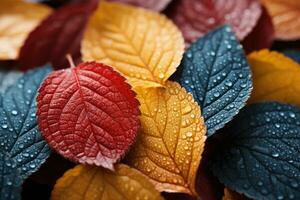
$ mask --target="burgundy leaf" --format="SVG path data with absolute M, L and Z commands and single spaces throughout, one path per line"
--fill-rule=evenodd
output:
M 202 36 L 211 30 L 222 25 L 227 24 L 231 25 L 237 36 L 241 40 L 250 33 L 256 24 L 261 14 L 261 6 L 259 0 L 190 0 L 179 0 L 177 4 L 174 4 L 173 8 L 171 9 L 170 16 L 182 31 L 187 44 L 189 44 L 195 40 Z
M 132 6 L 137 6 L 153 10 L 157 11 L 161 11 L 165 9 L 167 5 L 172 1 L 170 0 L 108 0 L 110 1 L 119 2 L 134 5 Z
M 27 69 L 42 65 L 48 62 L 52 62 L 54 69 L 60 69 L 68 65 L 67 59 L 65 58 L 67 54 L 71 54 L 75 61 L 80 61 L 80 45 L 85 27 L 90 16 L 97 7 L 98 0 L 88 0 L 78 3 L 70 4 L 62 7 L 55 11 L 47 18 L 29 35 L 20 51 L 19 60 L 19 67 L 23 70 L 27 70 Z
M 273 42 L 273 40 L 275 36 L 275 32 L 271 17 L 265 8 L 263 8 L 261 17 L 260 18 L 257 24 L 250 34 L 244 39 L 242 43 L 246 52 L 246 53 L 250 53 L 254 51 L 266 48 L 270 48 Z

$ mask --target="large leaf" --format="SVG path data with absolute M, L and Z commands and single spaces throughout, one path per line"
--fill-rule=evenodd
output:
M 21 170 L 16 167 L 16 163 L 10 156 L 10 155 L 4 152 L 0 151 L 0 199 L 3 200 L 17 200 L 21 199 L 21 186 L 20 171 Z
M 196 174 L 204 147 L 205 136 L 206 130 L 199 106 L 194 102 L 193 97 L 184 90 L 179 84 L 167 81 L 166 88 L 137 89 L 138 97 L 141 104 L 141 113 L 142 111 L 141 121 L 142 127 L 137 141 L 133 149 L 129 154 L 127 161 L 130 165 L 134 167 L 150 178 L 158 190 L 162 191 L 177 192 L 182 192 L 196 195 L 195 188 L 195 182 Z
M 9 87 L 15 83 L 23 74 L 22 72 L 14 70 L 0 70 L 0 93 L 4 93 L 8 87 Z
M 37 170 L 40 166 L 50 154 L 50 150 L 46 142 L 42 137 L 39 131 L 36 118 L 36 96 L 38 88 L 46 75 L 50 72 L 51 68 L 49 67 L 43 67 L 27 73 L 22 77 L 12 86 L 8 88 L 1 98 L 0 103 L 0 152 L 7 153 L 12 161 L 16 163 L 16 167 L 20 170 L 20 175 L 24 179 Z
M 127 199 L 129 200 L 138 199 L 159 200 L 163 200 L 159 192 L 155 190 L 154 186 L 138 171 L 125 165 L 120 164 L 116 166 L 116 168 L 114 172 L 106 170 L 102 168 L 92 167 L 81 165 L 79 165 L 65 173 L 63 177 L 59 179 L 55 186 L 51 196 L 51 200 L 80 200 L 84 199 L 95 200 L 123 200 Z
M 38 23 L 50 13 L 51 9 L 43 5 L 24 2 L 23 0 L 1 0 L 0 3 L 0 59 L 16 59 L 18 55 L 20 49 L 23 43 L 28 35 L 38 24 Z
M 267 50 L 263 50 L 261 51 L 252 53 L 248 57 L 249 62 L 251 66 L 253 74 L 253 83 L 254 87 L 253 91 L 251 95 L 250 102 L 254 102 L 270 100 L 283 102 L 292 104 L 300 106 L 300 65 L 289 58 L 277 52 L 271 52 Z
M 166 6 L 172 1 L 170 0 L 108 0 L 110 1 L 119 2 L 133 5 L 134 6 L 138 6 L 149 9 L 157 11 L 161 11 L 166 8 Z
M 38 102 L 38 115 L 39 125 L 43 135 L 51 146 L 62 155 L 71 160 L 82 163 L 93 164 L 111 169 L 113 169 L 113 164 L 123 156 L 134 141 L 140 126 L 139 117 L 138 101 L 135 98 L 135 94 L 122 76 L 110 67 L 103 64 L 93 62 L 89 63 L 82 63 L 76 67 L 63 70 L 56 71 L 49 75 L 42 85 L 39 91 Z
M 88 1 L 64 6 L 55 11 L 40 24 L 34 31 L 30 33 L 20 51 L 19 60 L 20 68 L 24 70 L 30 68 L 42 65 L 48 62 L 52 63 L 54 68 L 64 68 L 67 64 L 66 54 L 71 54 L 74 59 L 79 60 L 80 58 L 80 45 L 83 35 L 83 33 L 90 15 L 97 8 L 98 0 L 88 0 Z
M 188 44 L 192 43 L 192 42 L 201 37 L 213 29 L 219 26 L 226 24 L 230 24 L 237 35 L 237 37 L 241 40 L 247 36 L 255 26 L 261 14 L 261 9 L 259 0 L 190 0 L 178 0 L 177 4 L 175 4 L 174 8 L 171 13 L 170 16 L 182 31 L 185 39 Z
M 96 60 L 111 65 L 128 79 L 132 86 L 156 87 L 162 85 L 176 69 L 180 62 L 182 57 L 184 46 L 182 37 L 180 32 L 173 23 L 164 16 L 150 11 L 116 3 L 108 3 L 103 1 L 91 19 L 87 28 L 82 45 L 82 52 L 84 61 L 91 61 Z
M 300 39 L 300 19 L 299 21 L 300 13 L 300 1 L 298 0 L 262 0 L 262 1 L 270 13 L 272 17 L 273 22 L 275 26 L 275 32 L 276 36 L 278 39 L 287 40 L 293 40 Z
M 202 111 L 208 130 L 208 136 L 210 136 L 232 119 L 244 105 L 249 97 L 252 87 L 251 75 L 250 68 L 248 64 L 241 45 L 239 44 L 229 26 L 225 26 L 211 32 L 191 45 L 191 46 L 186 52 L 181 65 L 182 69 L 179 79 L 181 84 L 187 91 L 192 93 L 195 99 L 201 107 Z
M 300 199 L 300 159 L 299 155 L 300 149 L 300 109 L 292 106 L 278 103 L 262 103 L 251 105 L 242 110 L 240 114 L 234 119 L 224 131 L 227 143 L 223 140 L 223 145 L 214 157 L 212 164 L 212 168 L 214 173 L 222 183 L 236 191 L 244 194 L 253 199 Z

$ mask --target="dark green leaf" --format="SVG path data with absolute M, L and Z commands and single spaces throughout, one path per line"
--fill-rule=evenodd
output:
M 260 103 L 248 106 L 242 110 L 238 116 L 225 128 L 225 137 L 229 142 L 221 148 L 215 156 L 212 165 L 213 172 L 219 179 L 223 183 L 228 187 L 249 197 L 255 199 L 272 200 L 291 199 L 300 200 L 300 109 L 292 106 L 278 103 Z
M 20 174 L 24 179 L 38 169 L 38 168 L 50 154 L 50 150 L 46 142 L 42 137 L 39 131 L 36 116 L 36 98 L 38 89 L 45 76 L 51 71 L 51 67 L 45 67 L 28 72 L 22 77 L 12 86 L 7 89 L 0 101 L 0 151 L 7 153 L 12 160 L 16 163 L 16 167 L 20 170 Z
M 0 70 L 0 93 L 4 93 L 8 87 L 12 85 L 21 77 L 23 73 L 19 71 L 13 70 L 12 71 L 6 70 Z
M 284 54 L 288 57 L 289 57 L 295 61 L 295 62 L 300 63 L 300 51 L 291 49 L 289 50 L 287 50 L 283 51 L 283 55 Z
M 210 136 L 232 119 L 244 105 L 250 94 L 252 87 L 251 74 L 250 69 L 243 51 L 242 47 L 237 40 L 234 34 L 229 26 L 224 26 L 209 33 L 191 45 L 185 54 L 181 65 L 182 67 L 182 72 L 180 76 L 180 83 L 187 91 L 192 93 L 197 102 L 201 105 L 202 111 L 208 130 L 208 136 Z
M 10 155 L 6 153 L 0 152 L 0 173 L 1 171 L 0 178 L 0 199 L 3 200 L 17 200 L 22 198 L 20 196 L 21 192 L 21 185 L 20 172 L 16 165 L 15 161 L 11 158 L 10 159 Z

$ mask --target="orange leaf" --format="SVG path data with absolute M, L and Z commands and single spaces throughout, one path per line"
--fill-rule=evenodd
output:
M 29 33 L 38 25 L 40 21 L 44 19 L 51 11 L 51 9 L 41 4 L 28 3 L 21 0 L 0 0 L 0 59 L 16 59 L 18 55 L 20 49 Z
M 251 53 L 248 58 L 253 74 L 253 91 L 250 98 L 249 102 L 268 101 L 276 101 L 293 104 L 300 107 L 300 66 L 295 62 L 289 58 L 277 52 L 271 52 L 267 50 L 260 50 L 262 51 Z
M 274 24 L 275 28 L 276 36 L 278 39 L 289 40 L 293 40 L 300 39 L 300 19 L 299 21 L 300 14 L 300 1 L 298 0 L 262 0 L 262 1 L 267 8 L 272 17 L 272 20 Z
M 249 200 L 248 198 L 242 195 L 227 188 L 225 188 L 224 191 L 224 195 L 222 200 Z
M 110 200 L 139 199 L 158 200 L 162 200 L 160 194 L 154 187 L 140 172 L 125 165 L 120 164 L 115 167 L 115 172 L 110 171 L 103 168 L 79 165 L 72 169 L 67 171 L 57 182 L 52 192 L 51 200 L 80 200 L 84 199 L 93 200 Z
M 112 66 L 121 73 L 128 79 L 132 86 L 157 87 L 163 85 L 166 80 L 174 73 L 181 60 L 184 48 L 184 44 L 182 36 L 180 32 L 174 24 L 163 15 L 150 11 L 117 3 L 109 3 L 101 0 L 99 8 L 91 18 L 82 43 L 82 48 L 83 60 L 88 61 L 95 60 Z
M 142 113 L 141 120 L 142 127 L 136 143 L 129 155 L 127 161 L 130 165 L 134 167 L 150 178 L 158 190 L 172 192 L 181 192 L 196 195 L 195 188 L 195 180 L 196 174 L 200 161 L 204 146 L 205 136 L 206 130 L 199 106 L 194 100 L 191 94 L 188 94 L 179 84 L 171 82 L 166 82 L 166 88 L 136 89 L 141 106 L 140 109 Z

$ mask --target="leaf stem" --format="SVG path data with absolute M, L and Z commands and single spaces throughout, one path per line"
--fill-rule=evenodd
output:
M 66 57 L 68 61 L 71 68 L 75 68 L 75 65 L 71 55 L 69 54 L 67 54 Z

